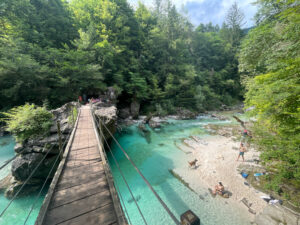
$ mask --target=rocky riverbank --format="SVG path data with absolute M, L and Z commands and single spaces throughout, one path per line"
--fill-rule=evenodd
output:
M 66 143 L 70 133 L 72 132 L 73 120 L 72 115 L 74 107 L 77 108 L 81 106 L 75 102 L 71 102 L 57 109 L 50 111 L 53 115 L 52 125 L 48 136 L 34 139 L 30 139 L 22 143 L 17 143 L 14 150 L 18 155 L 12 162 L 11 169 L 11 173 L 6 176 L 5 178 L 0 181 L 0 192 L 4 192 L 5 196 L 9 198 L 13 197 L 18 191 L 43 158 L 44 159 L 27 183 L 18 196 L 19 197 L 29 194 L 39 189 L 44 182 L 52 167 L 55 166 L 51 175 L 50 173 L 50 181 L 53 176 L 59 163 L 59 160 L 54 166 L 54 164 L 59 153 L 59 136 L 57 128 L 57 122 L 60 121 L 60 126 L 62 143 Z M 104 104 L 93 104 L 92 106 L 98 121 L 101 120 L 110 131 L 110 132 L 114 133 L 116 129 L 117 111 L 115 104 L 107 102 Z M 104 134 L 106 138 L 111 137 L 103 127 Z M 49 152 L 45 158 L 44 158 L 47 152 Z
M 3 191 L 6 197 L 11 198 L 18 191 L 46 154 L 49 151 L 47 155 L 26 185 L 23 189 L 19 196 L 25 195 L 38 189 L 43 183 L 49 173 L 51 168 L 59 165 L 54 165 L 56 159 L 59 152 L 59 138 L 57 126 L 58 120 L 60 124 L 61 138 L 63 144 L 72 130 L 72 122 L 71 115 L 74 108 L 78 108 L 79 104 L 75 102 L 71 102 L 66 104 L 59 108 L 51 111 L 53 115 L 52 124 L 48 136 L 39 138 L 26 140 L 24 143 L 17 143 L 14 149 L 17 154 L 19 154 L 12 162 L 11 169 L 11 173 L 0 182 L 0 191 Z M 56 170 L 54 169 L 50 175 L 51 179 Z

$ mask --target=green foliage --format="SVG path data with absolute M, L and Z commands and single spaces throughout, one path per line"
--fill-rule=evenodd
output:
M 76 119 L 78 115 L 78 110 L 76 106 L 72 107 L 72 108 L 70 112 L 70 115 L 68 117 L 68 123 L 72 125 L 73 126 L 75 125 Z
M 137 101 L 141 103 L 141 110 L 145 112 L 155 109 L 157 104 L 167 113 L 176 112 L 175 107 L 181 107 L 203 111 L 216 108 L 223 104 L 232 104 L 241 98 L 242 93 L 236 59 L 236 49 L 241 38 L 240 19 L 240 13 L 236 4 L 232 13 L 227 14 L 231 16 L 230 24 L 220 28 L 211 24 L 202 24 L 194 30 L 192 25 L 183 15 L 179 13 L 169 0 L 158 1 L 155 10 L 150 10 L 140 2 L 135 12 L 125 0 L 74 0 L 70 1 L 60 0 L 10 0 L 4 0 L 0 12 L 0 82 L 0 109 L 10 108 L 30 101 L 41 106 L 47 99 L 48 107 L 52 108 L 75 99 L 84 93 L 88 95 L 98 95 L 109 86 L 114 86 L 120 95 L 120 99 L 128 98 L 128 102 Z M 234 29 L 234 37 L 229 38 Z
M 52 124 L 52 119 L 53 115 L 43 107 L 37 107 L 33 104 L 25 104 L 24 106 L 20 106 L 12 108 L 12 109 L 5 113 L 3 113 L 5 117 L 5 121 L 7 125 L 7 130 L 13 134 L 18 142 L 24 142 L 30 138 L 34 138 L 43 136 L 48 133 Z
M 261 157 L 268 168 L 274 173 L 272 176 L 273 181 L 267 187 L 278 192 L 281 184 L 287 180 L 293 180 L 295 186 L 300 185 L 300 128 L 299 124 L 300 118 L 300 46 L 299 42 L 300 30 L 300 7 L 293 1 L 287 1 L 279 3 L 278 1 L 262 1 L 259 3 L 262 4 L 260 14 L 261 20 L 259 26 L 252 30 L 242 44 L 242 48 L 240 54 L 240 70 L 249 76 L 245 77 L 246 93 L 245 107 L 255 107 L 248 113 L 257 119 L 253 128 L 256 143 L 262 152 Z

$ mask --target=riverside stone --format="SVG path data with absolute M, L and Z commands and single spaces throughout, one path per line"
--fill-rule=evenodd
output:
M 197 114 L 186 109 L 180 108 L 178 108 L 177 113 L 177 114 L 179 118 L 180 119 L 184 120 L 191 119 L 195 119 L 197 115 Z
M 151 128 L 160 128 L 161 126 L 160 119 L 157 117 L 152 117 L 149 121 L 148 123 Z
M 9 180 L 10 185 L 8 187 L 7 184 L 8 180 L 0 180 L 0 186 L 5 185 L 6 188 L 5 195 L 9 197 L 14 195 L 19 189 L 24 182 L 43 158 L 49 149 L 51 149 L 47 156 L 40 165 L 36 171 L 33 176 L 29 181 L 24 190 L 19 194 L 23 195 L 34 191 L 44 181 L 53 165 L 59 151 L 58 141 L 59 137 L 57 133 L 57 121 L 60 121 L 62 135 L 61 137 L 64 142 L 66 138 L 69 133 L 70 133 L 72 128 L 72 124 L 69 124 L 69 118 L 71 114 L 74 107 L 79 107 L 79 104 L 75 102 L 71 102 L 66 104 L 59 108 L 51 111 L 53 115 L 52 124 L 50 129 L 49 136 L 45 137 L 41 137 L 33 139 L 28 140 L 23 143 L 17 143 L 14 149 L 16 153 L 22 153 L 12 162 L 11 173 L 12 179 Z M 56 171 L 54 167 L 53 174 L 50 174 L 50 179 Z
M 25 181 L 37 166 L 40 162 L 43 159 L 44 155 L 39 153 L 30 153 L 23 155 L 23 154 L 19 156 L 12 162 L 12 166 L 11 170 L 12 172 L 12 176 L 18 181 Z M 53 157 L 48 157 L 44 160 L 43 161 L 38 168 L 34 173 L 32 177 L 35 178 L 46 178 L 49 172 L 49 170 L 53 165 L 56 158 L 56 156 L 51 156 Z

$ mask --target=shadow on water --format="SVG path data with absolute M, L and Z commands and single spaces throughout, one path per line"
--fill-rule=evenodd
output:
M 177 215 L 180 215 L 189 209 L 189 208 L 182 199 L 173 189 L 171 185 L 167 182 L 166 181 L 163 185 L 162 183 L 161 189 L 164 193 L 166 197 L 169 204 L 166 205 L 170 205 L 175 209 Z

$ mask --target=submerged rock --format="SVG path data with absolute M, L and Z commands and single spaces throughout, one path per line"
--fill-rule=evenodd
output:
M 138 125 L 140 135 L 144 137 L 146 139 L 147 143 L 151 143 L 151 133 L 147 128 L 145 124 L 141 123 Z
M 5 191 L 11 184 L 11 181 L 13 178 L 11 174 L 8 175 L 2 179 L 0 181 L 0 192 L 1 192 Z

